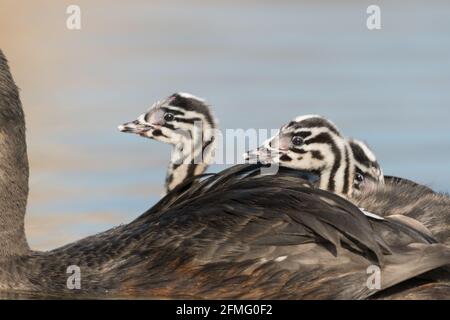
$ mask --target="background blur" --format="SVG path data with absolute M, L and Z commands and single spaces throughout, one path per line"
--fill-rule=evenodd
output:
M 177 91 L 186 91 L 206 98 L 213 106 L 222 128 L 277 128 L 286 121 L 301 114 L 315 113 L 330 117 L 346 135 L 366 140 L 375 151 L 386 173 L 409 178 L 446 192 L 450 191 L 450 1 L 320 1 L 274 1 L 270 4 L 259 1 L 126 1 L 32 1 L 0 0 L 0 46 L 8 58 L 16 81 L 20 88 L 27 121 L 29 154 L 31 169 L 31 189 L 26 227 L 31 247 L 38 249 L 48 249 L 133 219 L 157 201 L 161 193 L 170 152 L 170 146 L 117 132 L 116 125 L 135 118 L 155 101 Z M 71 31 L 66 28 L 66 7 L 71 4 L 80 5 L 82 12 L 82 31 Z M 382 30 L 370 31 L 366 28 L 366 9 L 371 3 L 381 6 Z

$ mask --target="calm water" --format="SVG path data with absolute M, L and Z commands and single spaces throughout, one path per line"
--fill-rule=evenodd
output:
M 449 1 L 377 1 L 382 11 L 382 31 L 368 31 L 365 24 L 367 1 L 325 1 L 320 4 L 298 1 L 277 1 L 267 5 L 257 1 L 128 1 L 75 1 L 82 8 L 82 31 L 70 31 L 65 28 L 65 8 L 74 1 L 36 1 L 24 3 L 11 0 L 0 0 L 0 46 L 9 58 L 16 81 L 20 87 L 27 119 L 29 154 L 31 165 L 31 191 L 26 226 L 31 246 L 38 249 L 48 249 L 131 220 L 153 204 L 160 196 L 170 150 L 168 146 L 117 132 L 116 125 L 134 118 L 157 100 L 177 91 L 187 91 L 206 98 L 213 106 L 222 128 L 276 128 L 291 118 L 302 114 L 317 113 L 331 118 L 346 135 L 366 140 L 375 151 L 386 173 L 405 177 L 427 184 L 440 191 L 450 191 L 450 36 Z

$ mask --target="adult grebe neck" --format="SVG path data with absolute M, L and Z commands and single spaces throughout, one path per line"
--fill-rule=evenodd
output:
M 27 204 L 29 171 L 25 133 L 25 124 L 24 115 L 20 101 L 18 89 L 13 80 L 6 59 L 0 50 L 0 245 L 0 259 L 8 259 L 8 257 L 16 256 L 25 254 L 29 252 L 29 247 L 25 237 L 24 226 L 24 218 Z

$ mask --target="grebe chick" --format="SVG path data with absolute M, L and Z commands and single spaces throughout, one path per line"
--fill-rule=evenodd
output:
M 351 197 L 353 193 L 354 189 L 356 173 L 356 164 L 350 143 L 342 135 L 334 124 L 330 121 L 321 116 L 315 115 L 299 116 L 282 127 L 277 135 L 266 141 L 264 145 L 255 150 L 248 153 L 247 159 L 256 157 L 265 162 L 272 162 L 277 163 L 281 166 L 299 170 L 304 170 L 314 172 L 318 177 L 318 184 L 319 188 L 347 197 Z
M 133 133 L 148 138 L 156 140 L 173 145 L 171 158 L 166 177 L 165 190 L 169 192 L 179 185 L 195 176 L 205 172 L 209 164 L 214 159 L 215 144 L 216 146 L 214 129 L 218 126 L 206 101 L 191 94 L 185 93 L 175 93 L 167 98 L 152 105 L 148 112 L 143 114 L 133 121 L 122 124 L 118 127 L 121 132 Z
M 353 192 L 354 195 L 371 191 L 379 186 L 384 184 L 384 177 L 383 172 L 374 153 L 366 143 L 352 138 L 348 139 L 353 155 L 355 162 L 355 176 Z
M 354 156 L 355 170 L 355 178 L 353 184 L 353 194 L 355 195 L 370 191 L 379 186 L 384 184 L 384 177 L 383 172 L 373 152 L 366 143 L 352 138 L 348 140 Z M 264 149 L 268 151 L 267 144 L 273 137 L 264 143 L 258 150 L 247 152 L 244 156 L 245 160 L 255 160 L 257 161 Z M 319 178 L 311 173 L 310 174 L 309 180 L 314 181 Z M 261 161 L 267 161 L 265 155 Z
M 348 139 L 354 155 L 356 166 L 356 172 L 354 190 L 355 195 L 358 195 L 362 193 L 374 191 L 375 189 L 386 184 L 402 187 L 401 186 L 407 185 L 415 186 L 421 189 L 426 189 L 427 192 L 434 193 L 434 192 L 431 188 L 408 179 L 390 175 L 384 175 L 383 171 L 380 166 L 373 152 L 367 144 L 359 140 L 353 139 Z

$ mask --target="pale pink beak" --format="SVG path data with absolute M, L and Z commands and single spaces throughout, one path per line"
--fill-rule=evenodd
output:
M 119 131 L 127 133 L 143 134 L 151 130 L 155 129 L 156 128 L 150 125 L 140 123 L 138 120 L 133 120 L 135 121 L 125 123 L 121 125 L 118 126 Z

